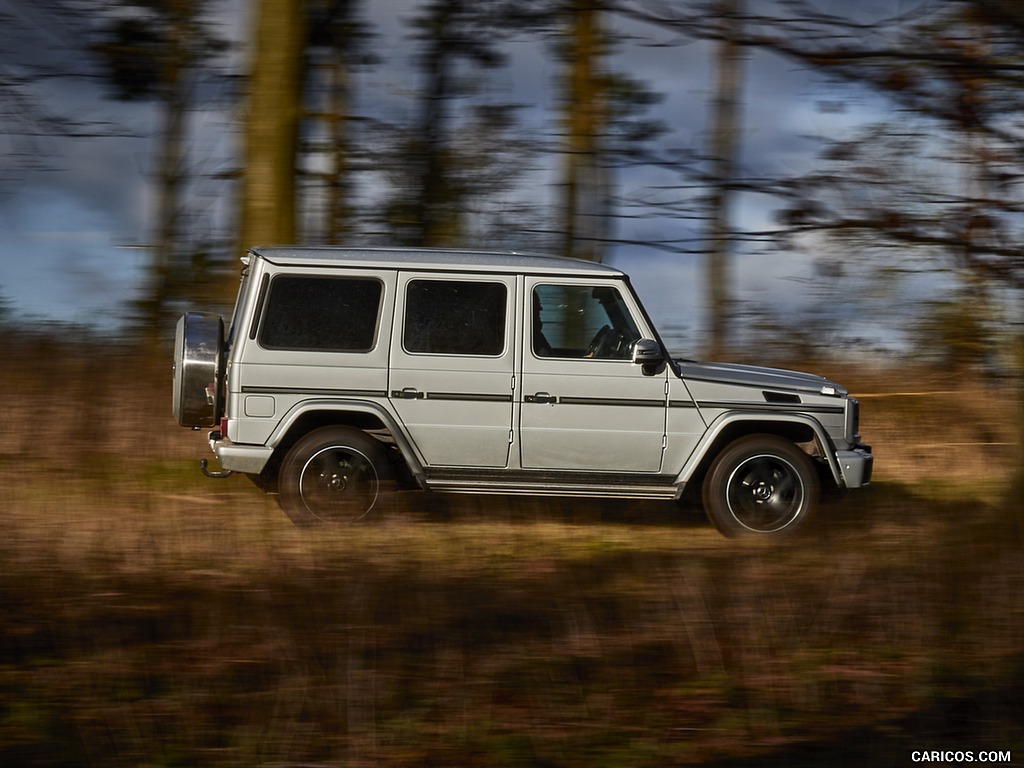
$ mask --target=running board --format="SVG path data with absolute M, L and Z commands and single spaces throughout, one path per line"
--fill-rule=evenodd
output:
M 469 479 L 441 478 L 431 478 L 424 481 L 425 487 L 432 491 L 452 493 L 460 493 L 516 495 L 565 496 L 575 497 L 608 498 L 654 499 L 670 500 L 676 498 L 679 489 L 674 485 L 656 484 L 620 484 L 612 485 L 555 483 L 547 482 L 496 482 L 492 480 L 483 483 Z

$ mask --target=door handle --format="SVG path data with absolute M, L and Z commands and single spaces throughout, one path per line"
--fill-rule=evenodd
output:
M 524 397 L 524 401 L 531 403 L 550 403 L 552 404 L 557 402 L 557 397 L 546 392 L 539 392 L 533 395 L 528 395 Z
M 400 390 L 392 390 L 392 398 L 405 399 L 424 399 L 424 393 L 412 387 L 407 387 Z

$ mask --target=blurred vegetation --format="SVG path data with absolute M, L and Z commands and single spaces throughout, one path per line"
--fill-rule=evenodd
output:
M 454 501 L 413 494 L 377 525 L 312 533 L 298 531 L 242 478 L 208 482 L 186 457 L 204 454 L 204 440 L 171 422 L 169 361 L 148 347 L 79 327 L 31 328 L 0 302 L 5 344 L 0 461 L 0 764 L 23 766 L 478 765 L 482 766 L 893 765 L 917 747 L 1022 750 L 1022 516 L 1009 479 L 1024 482 L 1019 381 L 990 375 L 992 355 L 1019 334 L 1021 139 L 1009 126 L 1020 116 L 1024 17 L 1007 0 L 965 0 L 924 6 L 867 28 L 799 2 L 753 7 L 730 33 L 744 49 L 774 52 L 889 100 L 894 118 L 823 143 L 821 161 L 806 173 L 771 178 L 749 162 L 726 163 L 731 179 L 711 174 L 712 157 L 687 137 L 664 140 L 656 93 L 612 70 L 612 9 L 596 4 L 422 2 L 408 56 L 424 78 L 402 110 L 363 111 L 358 89 L 376 64 L 358 3 L 263 1 L 256 51 L 271 50 L 281 29 L 292 43 L 259 82 L 299 83 L 287 105 L 235 111 L 255 117 L 239 130 L 267 129 L 236 168 L 203 169 L 186 154 L 188 101 L 225 61 L 220 43 L 202 33 L 215 3 L 48 1 L 37 8 L 54 14 L 53 38 L 113 65 L 115 87 L 162 99 L 166 120 L 154 163 L 163 183 L 150 283 L 139 307 L 151 332 L 187 303 L 227 302 L 238 280 L 233 258 L 251 239 L 422 243 L 536 248 L 594 256 L 617 244 L 610 220 L 662 217 L 698 222 L 682 236 L 635 244 L 705 258 L 709 191 L 771 196 L 781 202 L 775 226 L 754 232 L 732 227 L 727 239 L 770 259 L 780 247 L 818 253 L 820 306 L 855 304 L 850 276 L 877 291 L 879 314 L 904 305 L 891 285 L 911 272 L 935 278 L 916 327 L 937 368 L 863 366 L 825 312 L 803 324 L 774 307 L 749 311 L 725 297 L 723 321 L 748 323 L 757 361 L 820 371 L 863 395 L 862 431 L 877 455 L 876 484 L 827 512 L 814 535 L 782 545 L 727 541 L 694 513 L 669 505 L 490 499 Z M 559 63 L 557 130 L 538 133 L 488 85 L 511 33 L 542 40 Z M 96 125 L 56 119 L 31 92 L 59 75 L 48 65 L 32 73 L 0 60 L 4 129 L 21 137 L 18 174 L 40 162 L 35 136 L 100 134 Z M 663 42 L 719 39 L 721 4 L 635 1 L 614 7 Z M 656 194 L 618 189 L 614 176 L 633 163 L 673 176 Z M 231 185 L 260 192 L 241 220 L 259 223 L 258 236 L 208 202 L 236 192 Z M 551 182 L 565 197 L 533 195 L 531 173 L 560 154 L 570 157 Z M 218 108 L 237 109 L 238 88 L 224 87 Z M 164 41 L 159 56 L 138 58 L 147 39 Z M 18 33 L 17 17 L 2 13 L 4 40 Z M 189 194 L 199 180 L 227 194 Z M 1021 370 L 1011 354 L 998 372 Z M 225 84 L 250 76 L 221 71 Z
M 59 137 L 102 141 L 135 133 L 110 121 L 100 97 L 88 115 L 64 114 L 51 89 L 90 80 L 89 87 L 111 99 L 152 102 L 159 113 L 141 167 L 154 195 L 148 231 L 132 234 L 148 246 L 148 276 L 133 307 L 137 329 L 165 338 L 182 307 L 229 304 L 237 282 L 237 255 L 254 244 L 292 242 L 504 247 L 599 259 L 627 248 L 666 252 L 707 267 L 708 316 L 689 346 L 723 352 L 747 340 L 748 319 L 778 311 L 776 291 L 740 304 L 738 284 L 746 278 L 727 263 L 742 256 L 750 271 L 783 252 L 815 261 L 816 329 L 841 344 L 864 340 L 844 333 L 853 314 L 892 328 L 900 340 L 917 334 L 957 360 L 977 355 L 969 342 L 980 328 L 999 345 L 1008 333 L 1020 333 L 1021 237 L 1024 230 L 1019 122 L 1023 108 L 1024 15 L 1011 0 L 955 0 L 887 9 L 851 5 L 830 13 L 809 2 L 739 4 L 733 0 L 592 2 L 528 0 L 409 0 L 398 47 L 381 37 L 371 5 L 357 0 L 261 0 L 245 10 L 222 0 L 43 0 L 15 3 L 0 18 L 0 122 L 10 161 L 4 184 L 42 170 L 60 170 Z M 760 127 L 743 124 L 744 105 L 764 119 L 766 94 L 753 91 L 759 68 L 778 56 L 806 71 L 819 112 L 851 112 L 847 130 L 816 137 L 821 151 L 798 169 L 752 152 Z M 663 88 L 623 69 L 634 52 L 679 46 L 708 55 L 708 88 L 693 91 L 693 111 L 706 115 L 703 132 L 668 111 Z M 526 100 L 510 97 L 524 58 L 550 65 L 550 77 Z M 242 139 L 225 157 L 210 155 L 208 115 Z M 766 211 L 755 227 L 738 211 Z M 986 302 L 972 300 L 985 282 Z
M 920 748 L 1024 750 L 1020 688 L 1024 682 L 1021 530 L 1002 504 L 1017 433 L 1004 417 L 1013 392 L 986 381 L 923 370 L 854 369 L 806 359 L 801 366 L 838 376 L 863 396 L 863 433 L 873 442 L 878 463 L 875 484 L 826 510 L 817 532 L 778 545 L 725 540 L 698 513 L 662 503 L 439 497 L 413 493 L 372 525 L 301 532 L 244 479 L 205 480 L 192 459 L 206 453 L 204 436 L 175 427 L 170 416 L 170 372 L 128 344 L 74 344 L 64 334 L 8 333 L 0 480 L 0 764 L 23 766 L 458 765 L 462 766 L 893 765 Z

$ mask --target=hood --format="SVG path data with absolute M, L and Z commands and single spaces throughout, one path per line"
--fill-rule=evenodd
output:
M 796 391 L 839 396 L 847 396 L 848 390 L 837 383 L 818 375 L 788 370 L 747 365 L 718 363 L 702 363 L 686 360 L 676 360 L 681 378 L 713 381 L 732 384 L 778 390 Z

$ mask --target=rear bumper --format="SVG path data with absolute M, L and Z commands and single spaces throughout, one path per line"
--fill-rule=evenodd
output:
M 246 474 L 260 474 L 270 459 L 273 452 L 272 448 L 260 445 L 243 445 L 235 444 L 222 437 L 220 432 L 210 432 L 209 438 L 210 446 L 223 469 Z
M 873 457 L 870 446 L 858 445 L 851 450 L 837 451 L 836 456 L 845 487 L 849 489 L 862 487 L 870 483 L 873 467 Z

